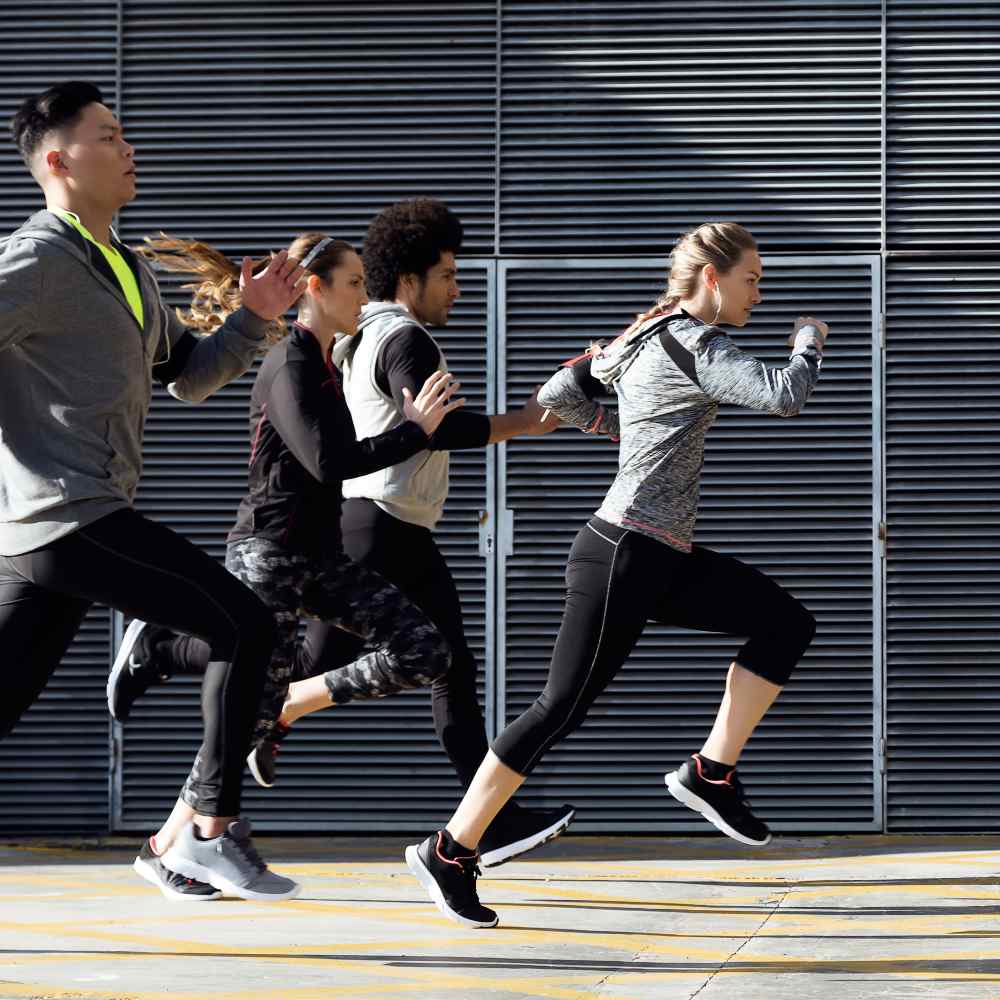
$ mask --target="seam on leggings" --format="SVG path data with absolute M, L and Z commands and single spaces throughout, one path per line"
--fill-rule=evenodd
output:
M 618 542 L 601 533 L 588 522 L 586 525 L 594 534 L 608 542 L 614 546 L 617 546 Z M 619 543 L 622 538 L 619 538 Z
M 182 580 L 207 597 L 212 604 L 217 607 L 233 628 L 236 638 L 230 666 L 238 658 L 241 642 L 240 633 L 235 621 L 223 605 L 196 582 L 175 572 L 158 567 L 133 558 L 109 547 L 89 537 L 80 529 L 78 536 L 98 548 L 124 560 L 149 570 L 153 570 L 169 577 Z M 223 733 L 229 728 L 226 716 L 226 707 L 230 684 L 234 672 L 230 667 L 223 687 L 220 711 L 220 722 Z M 223 740 L 223 753 L 220 762 L 222 772 L 225 772 L 225 741 Z M 213 805 L 218 808 L 218 794 Z
M 88 537 L 82 528 L 78 533 L 79 537 L 116 557 L 132 563 L 145 569 L 154 571 L 181 581 L 189 585 L 207 597 L 209 601 L 219 609 L 227 620 L 234 626 L 234 631 L 237 635 L 237 645 L 239 642 L 238 631 L 235 627 L 235 621 L 223 605 L 199 584 L 190 578 L 166 569 L 138 560 Z
M 578 696 L 568 714 L 566 720 L 525 764 L 525 771 L 529 770 L 545 750 L 551 747 L 565 729 L 573 715 L 591 679 L 599 655 L 607 621 L 607 615 L 615 564 L 621 539 L 613 543 L 614 554 L 609 568 L 604 607 L 602 615 L 601 627 L 591 665 L 584 683 L 581 687 Z

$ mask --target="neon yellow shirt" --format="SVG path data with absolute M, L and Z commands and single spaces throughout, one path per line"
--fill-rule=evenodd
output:
M 105 245 L 97 241 L 82 223 L 76 214 L 58 207 L 55 211 L 76 229 L 86 239 L 98 247 L 114 272 L 127 301 L 141 327 L 143 327 L 143 306 L 139 285 L 131 268 L 117 249 Z

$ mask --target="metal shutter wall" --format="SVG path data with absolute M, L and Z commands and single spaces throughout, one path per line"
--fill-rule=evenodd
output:
M 377 701 L 355 703 L 301 720 L 282 750 L 278 784 L 271 790 L 259 789 L 248 776 L 244 783 L 244 810 L 259 829 L 281 830 L 363 831 L 422 828 L 448 814 L 459 790 L 457 779 L 433 732 L 429 693 L 420 690 Z M 225 538 L 246 485 L 249 399 L 253 376 L 248 374 L 196 407 L 185 405 L 158 391 L 147 425 L 144 474 L 137 504 L 144 513 L 171 527 L 223 559 Z M 192 678 L 177 677 L 151 690 L 137 704 L 123 731 L 121 801 L 116 824 L 120 829 L 146 829 L 160 822 L 168 811 L 192 762 L 200 737 L 199 684 Z M 485 507 L 485 450 L 452 454 L 451 490 L 444 519 L 435 533 L 460 589 L 468 637 L 482 672 L 486 657 L 486 565 L 478 553 L 478 511 Z M 488 405 L 486 357 L 490 268 L 463 260 L 462 295 L 448 327 L 435 333 L 472 409 L 484 410 Z
M 89 613 L 77 637 L 40 698 L 0 746 L 0 833 L 107 830 L 109 811 L 109 726 L 104 691 L 112 649 L 108 610 L 97 607 Z M 33 3 L 5 2 L 3 9 L 4 32 L 0 40 L 0 97 L 5 134 L 11 116 L 25 97 L 66 79 L 86 79 L 99 86 L 112 109 L 116 103 L 117 3 Z M 27 217 L 44 206 L 44 198 L 6 133 L 0 147 L 0 229 L 5 234 L 19 227 Z
M 9 120 L 23 99 L 60 81 L 80 79 L 94 83 L 101 89 L 109 106 L 116 110 L 116 75 L 118 46 L 117 15 L 119 4 L 115 2 L 47 2 L 43 4 L 5 0 L 2 9 L 4 31 L 0 39 L 0 111 L 4 133 L 0 142 L 0 232 L 5 234 L 17 228 L 30 215 L 44 207 L 44 196 L 26 168 L 10 137 Z
M 1000 7 L 995 0 L 929 3 L 924 0 L 887 0 L 887 202 L 888 246 L 892 249 L 936 249 L 944 251 L 995 250 L 1000 239 L 1000 114 L 997 107 L 1000 81 Z
M 874 694 L 880 683 L 878 591 L 873 572 L 873 450 L 878 444 L 872 417 L 872 388 L 879 380 L 872 348 L 872 269 L 878 259 L 765 259 L 764 303 L 751 326 L 734 337 L 744 349 L 773 365 L 786 364 L 790 321 L 804 309 L 835 322 L 827 366 L 804 414 L 790 421 L 726 407 L 708 439 L 697 539 L 773 574 L 812 610 L 820 623 L 814 646 L 747 749 L 743 762 L 751 797 L 766 819 L 782 830 L 864 830 L 880 826 L 879 789 L 873 784 Z M 701 831 L 705 828 L 668 798 L 662 774 L 702 745 L 722 693 L 726 669 L 741 641 L 650 625 L 631 658 L 579 731 L 549 753 L 522 793 L 529 798 L 577 803 L 580 832 Z M 506 444 L 506 504 L 515 509 L 513 556 L 506 559 L 505 634 L 500 632 L 507 720 L 522 712 L 542 688 L 565 597 L 563 571 L 571 540 L 599 504 L 616 471 L 617 449 L 608 442 L 566 428 L 544 439 Z M 662 263 L 622 260 L 603 263 L 534 261 L 502 272 L 500 294 L 508 312 L 500 348 L 506 359 L 506 398 L 515 400 L 593 338 L 613 336 L 662 289 Z
M 373 215 L 391 201 L 416 195 L 440 196 L 464 219 L 468 251 L 493 251 L 495 143 L 495 4 L 481 2 L 456 5 L 402 0 L 362 5 L 251 0 L 233 5 L 146 0 L 126 4 L 123 65 L 124 112 L 130 139 L 136 144 L 141 196 L 126 214 L 128 232 L 136 235 L 164 228 L 208 240 L 231 252 L 258 251 L 283 243 L 290 232 L 320 229 L 359 241 Z
M 875 0 L 822 5 L 796 0 L 685 6 L 631 2 L 504 0 L 501 17 L 501 248 L 502 252 L 608 254 L 615 251 L 663 253 L 665 240 L 709 219 L 733 218 L 749 226 L 771 249 L 878 249 L 880 240 L 881 78 L 881 3 Z
M 1000 257 L 976 262 L 933 259 L 889 261 L 886 336 L 887 469 L 887 817 L 889 830 L 995 830 L 1000 828 L 1000 809 L 995 792 L 1000 771 L 1000 680 L 998 676 L 1000 576 L 995 553 L 1000 549 L 1000 471 L 997 464 L 1000 351 L 995 337 L 1000 320 Z

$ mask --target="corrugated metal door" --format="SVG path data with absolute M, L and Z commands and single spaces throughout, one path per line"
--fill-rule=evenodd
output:
M 820 383 L 804 414 L 791 421 L 725 407 L 708 440 L 698 532 L 699 542 L 737 556 L 772 574 L 810 607 L 819 621 L 819 633 L 807 657 L 747 748 L 743 768 L 754 803 L 778 830 L 866 830 L 881 826 L 881 782 L 876 780 L 881 688 L 880 557 L 874 544 L 878 520 L 880 427 L 875 393 L 880 383 L 880 356 L 874 341 L 880 283 L 878 257 L 765 257 L 764 301 L 751 327 L 735 335 L 741 347 L 772 364 L 783 364 L 791 321 L 804 310 L 836 324 Z M 718 704 L 727 667 L 737 647 L 732 640 L 657 626 L 650 628 L 581 731 L 551 751 L 523 792 L 528 798 L 575 801 L 580 810 L 576 829 L 593 832 L 703 829 L 664 792 L 662 773 L 701 746 Z M 500 718 L 509 720 L 524 710 L 541 690 L 564 599 L 563 569 L 573 535 L 599 505 L 616 469 L 617 449 L 609 442 L 565 428 L 543 439 L 508 442 L 500 476 L 500 516 L 513 509 L 512 544 L 501 555 L 500 670 L 505 698 Z M 615 334 L 663 288 L 663 262 L 650 260 L 521 260 L 501 264 L 501 399 L 516 399 L 593 339 Z
M 93 609 L 41 697 L 0 746 L 0 832 L 106 830 L 109 818 L 109 725 L 103 689 L 110 663 L 111 633 L 107 608 Z M 75 2 L 26 3 L 5 1 L 2 11 L 3 31 L 0 40 L 0 109 L 5 135 L 0 147 L 0 232 L 5 234 L 19 227 L 27 217 L 44 206 L 44 198 L 8 137 L 6 123 L 24 98 L 62 79 L 88 79 L 100 86 L 111 108 L 116 105 L 117 3 Z M 21 665 L 4 663 L 5 670 L 21 669 Z
M 1000 427 L 998 423 L 1000 360 L 1000 258 L 973 261 L 926 259 L 890 261 L 886 318 L 887 510 L 887 740 L 888 758 L 887 819 L 890 830 L 983 830 L 1000 828 L 1000 804 L 996 792 L 1000 768 L 1000 617 L 1000 569 L 996 560 L 1000 545 Z

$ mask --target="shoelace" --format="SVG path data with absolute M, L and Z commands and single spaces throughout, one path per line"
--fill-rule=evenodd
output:
M 475 859 L 458 859 L 464 874 L 471 880 L 473 889 L 475 888 L 476 879 L 482 876 L 482 873 L 478 863 L 478 857 Z
M 234 837 L 230 837 L 246 861 L 259 873 L 264 871 L 267 867 L 260 856 L 249 837 L 238 839 Z
M 730 781 L 739 802 L 742 807 L 748 812 L 752 811 L 751 803 L 747 797 L 745 790 L 738 776 L 734 774 Z

